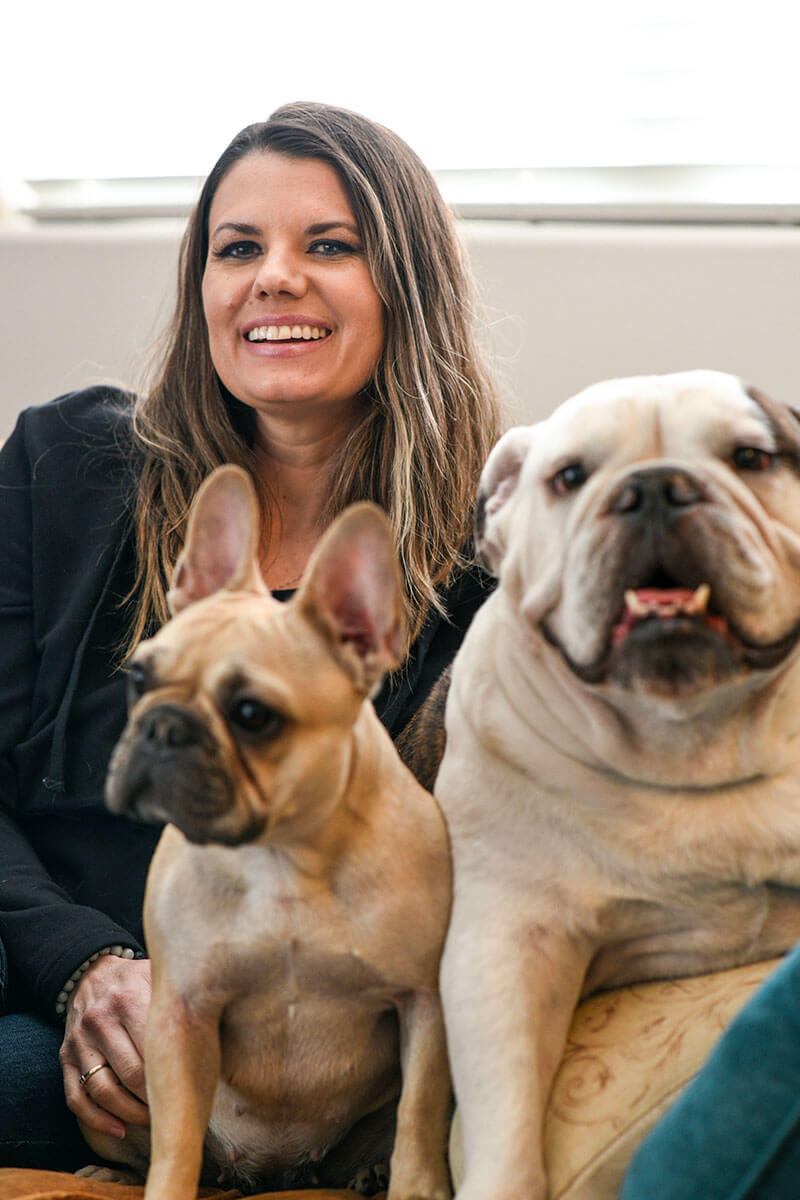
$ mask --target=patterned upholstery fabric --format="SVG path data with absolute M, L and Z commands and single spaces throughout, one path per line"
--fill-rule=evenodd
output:
M 565 1055 L 556 1078 L 545 1123 L 545 1156 L 550 1182 L 550 1200 L 616 1200 L 625 1168 L 642 1139 L 703 1064 L 718 1037 L 780 959 L 704 976 L 636 985 L 592 996 L 577 1008 Z M 458 1113 L 455 1115 L 450 1153 L 454 1181 L 459 1182 L 463 1174 Z

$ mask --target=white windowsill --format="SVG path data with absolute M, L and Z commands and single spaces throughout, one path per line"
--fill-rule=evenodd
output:
M 453 170 L 436 173 L 445 199 L 461 217 L 476 219 L 555 221 L 800 224 L 800 167 L 643 166 L 606 168 L 556 168 L 497 170 Z M 202 181 L 196 177 L 174 178 L 30 181 L 18 209 L 36 221 L 106 220 L 157 217 L 186 217 L 197 197 Z

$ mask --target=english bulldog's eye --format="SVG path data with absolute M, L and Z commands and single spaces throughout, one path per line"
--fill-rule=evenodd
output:
M 129 702 L 133 703 L 147 690 L 148 682 L 148 674 L 145 668 L 139 663 L 132 663 L 127 670 L 127 690 Z
M 550 483 L 551 490 L 555 495 L 562 496 L 581 487 L 588 477 L 583 465 L 579 462 L 569 464 L 561 469 L 551 478 Z
M 760 471 L 765 471 L 774 467 L 775 455 L 765 450 L 749 446 L 741 446 L 734 450 L 732 458 L 734 466 L 739 470 Z
M 233 702 L 228 711 L 228 718 L 231 723 L 243 732 L 265 736 L 270 736 L 278 732 L 284 723 L 284 718 L 272 708 L 251 697 L 241 697 Z

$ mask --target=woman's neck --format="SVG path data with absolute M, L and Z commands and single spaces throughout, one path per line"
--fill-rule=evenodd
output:
M 274 590 L 295 587 L 324 528 L 324 516 L 329 502 L 333 469 L 343 442 L 353 423 L 334 422 L 329 416 L 322 422 L 305 422 L 302 426 L 294 421 L 267 421 L 260 419 L 256 447 L 273 506 L 270 528 L 261 550 L 261 567 L 267 586 Z

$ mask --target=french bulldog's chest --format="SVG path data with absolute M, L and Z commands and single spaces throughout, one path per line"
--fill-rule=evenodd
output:
M 384 974 L 374 965 L 370 932 L 359 929 L 358 915 L 326 882 L 313 883 L 260 852 L 250 853 L 240 848 L 235 851 L 189 856 L 165 882 L 158 900 L 158 923 L 167 933 L 170 975 L 179 991 L 187 995 L 221 990 L 241 1002 L 256 1000 L 261 1007 L 275 1006 L 279 1011 L 302 996 L 326 998 L 385 990 Z M 192 896 L 191 906 L 184 903 L 187 890 Z
M 255 1183 L 280 1189 L 312 1182 L 316 1161 L 340 1141 L 357 1117 L 389 1099 L 399 1088 L 397 1015 L 393 1004 L 399 991 L 377 964 L 369 935 L 362 935 L 346 904 L 329 888 L 302 883 L 259 853 L 191 853 L 161 880 L 157 904 L 159 931 L 169 930 L 160 958 L 173 988 L 191 1005 L 207 1003 L 220 1011 L 221 1068 L 209 1128 L 207 1153 L 231 1184 Z M 198 859 L 207 868 L 201 877 L 195 873 Z M 192 905 L 184 899 L 191 884 Z

